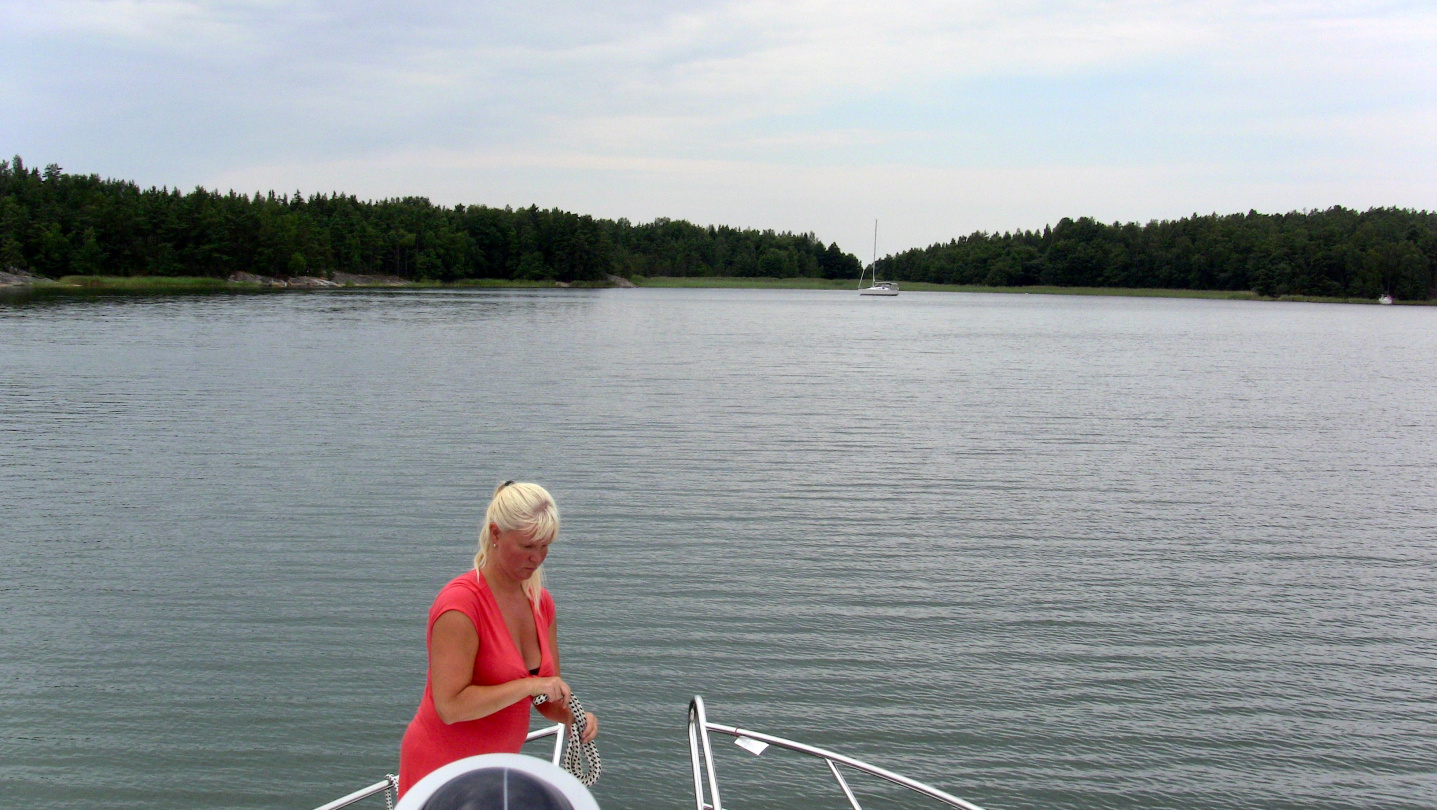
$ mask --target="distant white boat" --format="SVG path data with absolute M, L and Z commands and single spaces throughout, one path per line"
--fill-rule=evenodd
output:
M 876 278 L 876 253 L 877 231 L 877 219 L 875 222 L 874 241 L 871 286 L 863 289 L 862 282 L 867 271 L 862 271 L 860 275 L 860 295 L 879 296 L 897 296 L 899 292 L 899 286 L 897 282 L 879 282 Z
M 1394 301 L 1393 297 L 1389 294 L 1384 293 L 1383 295 L 1378 298 L 1378 303 L 1382 305 L 1392 305 Z

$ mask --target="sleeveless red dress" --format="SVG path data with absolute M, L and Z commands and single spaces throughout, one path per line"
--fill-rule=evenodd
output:
M 426 676 L 426 687 L 418 708 L 402 739 L 400 756 L 399 791 L 401 795 L 422 778 L 445 764 L 470 756 L 489 753 L 518 753 L 529 730 L 531 703 L 527 698 L 480 719 L 444 724 L 434 708 L 431 684 Z M 485 580 L 473 569 L 452 580 L 440 591 L 429 611 L 426 650 L 436 621 L 445 611 L 458 610 L 468 617 L 477 630 L 479 642 L 471 684 L 494 685 L 531 676 Z M 538 676 L 551 677 L 556 674 L 548 634 L 556 613 L 549 591 L 543 590 L 538 608 L 534 613 L 541 655 Z

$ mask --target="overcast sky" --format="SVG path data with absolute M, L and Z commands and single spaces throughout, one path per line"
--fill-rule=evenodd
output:
M 880 254 L 983 230 L 1038 229 L 1067 215 L 1142 222 L 1199 213 L 1383 206 L 1437 209 L 1437 2 L 1238 2 L 1149 0 L 1101 2 L 810 2 L 806 0 L 707 2 L 299 2 L 219 0 L 0 0 L 0 149 L 33 163 L 169 186 L 350 192 L 365 198 L 421 194 L 437 202 L 552 207 L 643 222 L 658 217 L 815 233 L 867 259 L 877 218 Z

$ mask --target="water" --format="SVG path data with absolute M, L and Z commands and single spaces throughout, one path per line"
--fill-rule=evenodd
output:
M 1437 789 L 1437 309 L 1179 300 L 906 293 L 894 301 L 803 291 L 554 291 L 352 293 L 61 302 L 0 306 L 0 804 L 32 808 L 310 808 L 395 770 L 398 741 L 423 688 L 425 611 L 437 588 L 465 567 L 489 490 L 505 477 L 540 481 L 557 494 L 566 523 L 549 563 L 567 679 L 601 719 L 606 775 L 595 791 L 604 808 L 691 808 L 683 710 L 691 694 L 703 693 L 713 719 L 827 745 L 927 781 L 989 808 L 1432 808 Z M 758 760 L 717 738 L 725 803 L 736 808 L 843 805 L 822 764 L 771 751 Z M 858 780 L 866 808 L 908 801 Z

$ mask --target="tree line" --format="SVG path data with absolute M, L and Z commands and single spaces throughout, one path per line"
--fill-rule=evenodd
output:
M 601 219 L 554 209 L 435 205 L 422 196 L 366 201 L 341 194 L 285 194 L 142 188 L 132 182 L 64 172 L 57 164 L 31 169 L 18 157 L 0 163 L 0 270 L 14 269 L 54 278 L 71 275 L 227 277 L 238 272 L 282 278 L 350 273 L 447 282 L 473 278 L 602 282 L 607 275 L 858 278 L 860 260 L 809 235 L 700 225 L 661 218 L 648 223 Z M 1437 299 L 1437 214 L 1389 207 L 1360 212 L 1336 206 L 1327 210 L 1278 214 L 1200 215 L 1142 225 L 1066 219 L 1041 231 L 975 234 L 878 259 L 878 276 L 889 280 L 996 286 L 1038 285 L 1252 291 L 1270 296 L 1376 297 L 1385 293 L 1407 300 Z
M 1361 212 L 1335 206 L 1327 210 L 1281 214 L 1194 215 L 1180 220 L 1107 225 L 1089 218 L 1067 219 L 1043 230 L 995 234 L 982 232 L 877 260 L 877 271 L 883 279 L 995 286 L 1036 285 L 1250 291 L 1267 296 L 1284 295 L 1375 298 L 1385 293 L 1404 300 L 1437 299 L 1437 213 L 1393 208 L 1376 208 Z
M 284 278 L 345 273 L 443 281 L 475 279 L 602 281 L 609 275 L 858 278 L 860 260 L 807 234 L 696 225 L 662 218 L 649 223 L 599 219 L 555 209 L 438 206 L 419 196 L 365 202 L 342 194 L 248 194 L 210 190 L 142 189 L 132 182 L 64 172 L 58 165 L 30 169 L 19 157 L 0 162 L 0 267 L 54 278 L 79 275 L 228 277 L 237 272 Z

